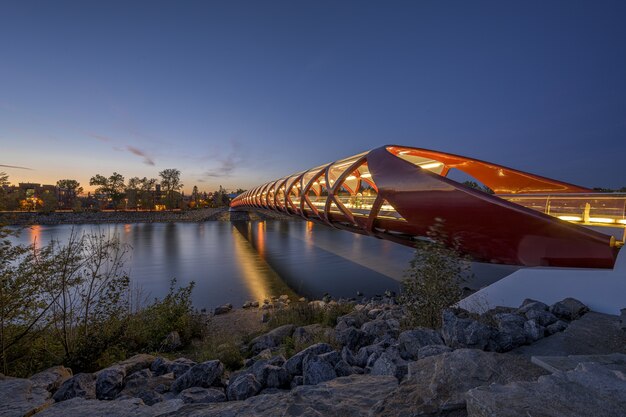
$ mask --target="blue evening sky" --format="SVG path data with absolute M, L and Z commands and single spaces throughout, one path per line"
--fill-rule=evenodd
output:
M 60 178 L 76 178 L 85 186 L 94 174 L 156 177 L 162 168 L 180 168 L 185 189 L 245 188 L 391 142 L 462 154 L 586 186 L 626 187 L 626 1 L 120 1 L 0 0 L 0 167 L 14 181 L 56 182 Z M 30 171 L 1 165 L 31 167 Z

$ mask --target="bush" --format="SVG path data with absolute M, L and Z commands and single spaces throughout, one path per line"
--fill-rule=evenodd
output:
M 272 313 L 268 322 L 269 329 L 272 329 L 287 324 L 293 324 L 296 326 L 304 326 L 312 324 L 319 324 L 332 327 L 336 325 L 337 318 L 351 312 L 354 308 L 354 304 L 338 304 L 328 305 L 323 308 L 320 308 L 305 302 L 292 303 L 288 308 L 285 308 L 276 310 Z
M 462 256 L 458 249 L 460 243 L 455 240 L 450 241 L 444 231 L 444 224 L 442 220 L 438 220 L 428 231 L 429 242 L 419 242 L 416 246 L 416 251 L 402 285 L 402 291 L 399 300 L 406 310 L 405 327 L 422 327 L 439 328 L 441 324 L 441 317 L 443 310 L 458 302 L 462 297 L 461 281 L 470 274 L 470 265 L 466 257 Z

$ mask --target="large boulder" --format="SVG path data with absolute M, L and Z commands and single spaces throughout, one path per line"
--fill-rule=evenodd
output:
M 184 390 L 178 395 L 178 398 L 182 399 L 185 404 L 202 403 L 207 403 L 222 402 L 226 401 L 226 396 L 223 389 L 209 388 L 196 387 L 192 387 Z
M 376 406 L 373 412 L 373 416 L 418 416 L 445 415 L 465 409 L 465 394 L 469 389 L 493 383 L 505 383 L 518 380 L 533 380 L 546 372 L 531 363 L 528 359 L 517 355 L 496 353 L 473 349 L 460 349 L 452 352 L 426 358 L 409 364 L 409 372 L 406 379 L 395 390 Z
M 363 346 L 373 343 L 376 337 L 361 330 L 353 327 L 347 327 L 343 329 L 336 328 L 334 336 L 336 341 L 340 344 L 352 350 L 356 350 Z
M 393 376 L 400 380 L 402 380 L 407 373 L 407 361 L 402 358 L 398 349 L 394 347 L 390 347 L 380 354 L 371 368 L 370 374 L 375 375 L 382 375 Z
M 556 322 L 558 319 L 556 316 L 548 311 L 542 310 L 530 310 L 526 312 L 526 318 L 529 320 L 534 320 L 538 324 L 545 327 Z
M 581 363 L 574 370 L 566 372 L 556 372 L 552 375 L 542 376 L 535 382 L 513 382 L 506 385 L 498 384 L 486 385 L 469 390 L 466 395 L 468 417 L 505 417 L 532 416 L 571 417 L 606 416 L 624 416 L 626 408 L 626 369 L 615 370 L 597 363 Z
M 543 338 L 545 335 L 545 328 L 539 324 L 534 320 L 530 320 L 524 323 L 524 328 L 526 333 L 529 339 L 533 342 Z
M 313 356 L 308 356 L 304 358 L 303 365 L 303 383 L 306 385 L 314 385 L 336 378 L 337 376 L 334 368 L 336 364 L 322 355 L 317 355 Z
M 129 375 L 133 373 L 142 369 L 150 368 L 156 357 L 152 355 L 146 354 L 137 354 L 126 360 L 119 362 L 111 367 L 117 367 L 123 369 L 126 375 Z
M 182 375 L 190 369 L 198 363 L 186 358 L 179 358 L 173 361 L 171 361 L 162 357 L 158 357 L 151 363 L 150 369 L 155 376 L 171 373 L 177 378 Z
M 318 343 L 307 348 L 299 352 L 287 360 L 284 366 L 290 375 L 301 375 L 303 362 L 306 357 L 313 355 L 317 355 L 333 351 L 333 347 L 328 344 L 324 343 Z
M 574 320 L 580 317 L 590 310 L 585 304 L 574 298 L 567 298 L 554 304 L 550 308 L 550 312 L 560 319 L 570 320 Z
M 261 369 L 260 373 L 261 373 L 264 386 L 268 388 L 287 388 L 290 386 L 291 378 L 290 374 L 284 367 L 272 365 L 264 365 Z
M 306 385 L 296 386 L 292 391 L 280 391 L 270 395 L 260 395 L 251 397 L 244 401 L 231 401 L 223 403 L 186 405 L 177 411 L 163 416 L 172 417 L 197 417 L 201 416 L 222 417 L 233 417 L 324 416 L 359 417 L 367 416 L 370 409 L 397 386 L 397 381 L 394 377 L 363 375 L 352 375 L 347 377 L 338 378 L 315 385 Z
M 266 349 L 278 347 L 286 338 L 291 336 L 295 330 L 295 326 L 291 324 L 286 324 L 288 325 L 281 326 L 269 332 L 255 338 L 251 341 L 250 346 L 252 353 L 255 355 Z
M 157 410 L 144 404 L 142 400 L 134 398 L 115 401 L 107 401 L 89 400 L 82 398 L 73 398 L 73 399 L 59 403 L 54 404 L 40 413 L 36 414 L 37 417 L 70 417 L 78 416 L 101 417 L 152 417 L 157 415 Z M 173 409 L 159 408 L 161 412 L 173 411 Z M 174 408 L 175 409 L 183 405 L 181 400 L 181 404 Z
M 399 352 L 401 357 L 406 360 L 418 360 L 418 352 L 420 348 L 430 345 L 443 345 L 444 343 L 440 334 L 436 330 L 425 328 L 417 328 L 417 329 L 405 331 L 400 334 L 398 338 Z
M 50 394 L 44 387 L 36 385 L 35 383 L 26 379 L 10 378 L 0 379 L 0 416 L 5 417 L 16 417 L 29 416 L 49 406 L 53 402 L 50 398 Z
M 57 402 L 68 400 L 76 397 L 88 399 L 96 399 L 96 378 L 94 374 L 80 373 L 65 381 L 53 395 L 53 399 Z
M 253 374 L 248 373 L 240 374 L 240 375 L 230 382 L 227 389 L 227 395 L 229 400 L 244 400 L 255 395 L 261 391 L 262 387 Z
M 447 346 L 454 348 L 467 348 L 484 349 L 488 346 L 493 333 L 493 329 L 486 325 L 470 318 L 465 318 L 459 317 L 455 311 L 451 309 L 447 309 L 443 311 L 442 320 L 442 336 Z
M 418 360 L 423 359 L 427 357 L 439 355 L 445 353 L 453 351 L 451 348 L 445 345 L 428 345 L 419 349 L 418 354 Z
M 124 368 L 114 366 L 100 371 L 97 373 L 96 384 L 96 398 L 100 400 L 111 400 L 115 398 L 122 389 L 124 379 L 126 375 Z
M 153 405 L 164 400 L 163 393 L 170 391 L 170 388 L 175 379 L 174 374 L 170 373 L 158 376 L 154 376 L 148 368 L 134 373 L 126 378 L 124 382 L 124 387 L 117 398 L 124 397 L 134 397 L 142 399 L 146 405 Z
M 63 366 L 56 366 L 38 373 L 30 377 L 29 380 L 32 381 L 34 386 L 41 387 L 53 393 L 67 380 L 72 377 L 72 370 Z
M 525 329 L 525 319 L 521 316 L 517 314 L 507 313 L 503 313 L 494 315 L 494 320 L 497 326 L 497 332 L 492 332 L 492 340 L 490 343 L 490 349 L 499 352 L 505 352 L 511 350 L 524 344 L 527 342 L 527 333 Z M 538 310 L 529 310 L 532 311 L 540 311 Z
M 386 337 L 394 338 L 398 338 L 400 325 L 398 320 L 394 319 L 389 319 L 385 320 L 381 319 L 377 319 L 372 321 L 365 323 L 361 326 L 361 331 L 367 335 L 375 340 L 381 340 Z
M 185 373 L 175 380 L 171 387 L 172 391 L 179 392 L 191 387 L 211 387 L 215 382 L 219 382 L 219 379 L 224 370 L 223 364 L 218 360 L 211 360 L 195 365 Z

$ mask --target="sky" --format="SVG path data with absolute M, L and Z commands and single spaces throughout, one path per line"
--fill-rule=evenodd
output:
M 250 187 L 389 143 L 461 154 L 588 187 L 626 187 L 626 1 L 236 1 L 93 1 L 1 0 L 0 5 L 0 170 L 7 173 L 11 182 L 55 183 L 60 178 L 77 179 L 86 189 L 93 174 L 155 177 L 165 168 L 179 168 L 187 193 L 196 184 L 201 191 Z

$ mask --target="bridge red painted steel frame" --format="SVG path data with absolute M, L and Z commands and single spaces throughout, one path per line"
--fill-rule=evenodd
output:
M 448 238 L 459 240 L 462 251 L 477 261 L 528 266 L 613 268 L 619 248 L 612 247 L 609 236 L 524 207 L 500 198 L 497 194 L 593 193 L 589 189 L 467 157 L 418 148 L 389 145 L 377 148 L 353 158 L 351 163 L 335 178 L 329 175 L 334 163 L 267 183 L 246 192 L 234 199 L 230 206 L 234 208 L 263 208 L 362 234 L 374 236 L 413 247 L 417 238 L 426 236 L 430 226 L 442 218 Z M 356 215 L 336 195 L 349 176 L 360 181 L 367 181 L 377 193 L 368 216 Z M 493 190 L 493 195 L 466 186 L 445 177 L 453 167 L 472 176 Z M 323 204 L 313 204 L 309 195 L 315 183 L 318 188 L 324 182 L 329 185 Z M 442 165 L 438 174 L 407 160 L 412 157 L 435 161 Z M 382 204 L 391 205 L 401 218 L 380 215 Z M 359 167 L 367 166 L 368 178 L 359 174 Z

